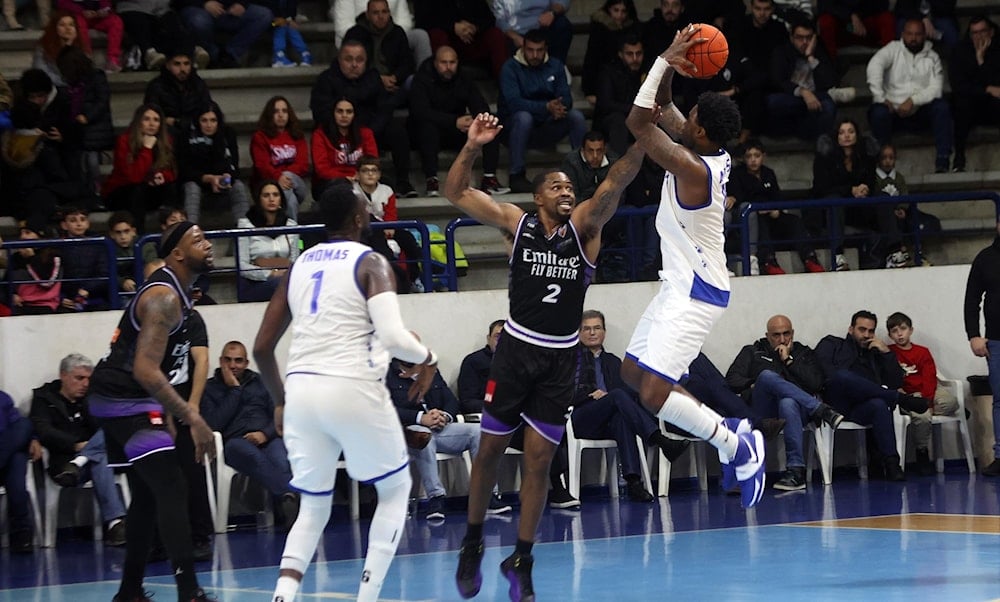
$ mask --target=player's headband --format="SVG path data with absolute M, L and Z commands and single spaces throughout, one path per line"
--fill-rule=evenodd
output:
M 162 238 L 159 247 L 159 258 L 166 258 L 170 253 L 178 244 L 187 231 L 196 226 L 195 223 L 188 221 L 178 222 L 176 227 L 166 237 Z

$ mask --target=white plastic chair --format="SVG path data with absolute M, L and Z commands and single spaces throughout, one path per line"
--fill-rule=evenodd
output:
M 205 466 L 207 488 L 210 493 L 209 498 L 210 511 L 214 518 L 215 533 L 227 533 L 228 527 L 232 480 L 239 473 L 225 462 L 224 447 L 221 432 L 213 431 L 217 455 L 215 463 L 217 476 L 213 480 L 212 463 L 206 457 Z M 356 520 L 360 517 L 359 500 L 359 487 L 358 482 L 352 479 L 352 486 L 350 504 L 351 519 Z M 346 469 L 346 462 L 342 459 L 337 462 L 337 469 Z
M 868 480 L 868 466 L 867 447 L 865 431 L 872 427 L 858 424 L 845 419 L 835 432 L 828 424 L 824 423 L 814 431 L 816 454 L 819 460 L 824 485 L 831 485 L 834 459 L 834 446 L 836 431 L 854 431 L 856 435 L 857 449 L 857 463 L 860 478 Z M 904 467 L 905 441 L 902 434 L 909 418 L 901 415 L 897 410 L 892 413 L 894 426 L 897 453 L 900 458 L 901 469 Z M 812 454 L 809 454 L 807 464 L 807 481 L 810 481 L 813 468 Z
M 617 454 L 618 450 L 616 441 L 612 439 L 580 439 L 575 436 L 572 423 L 572 415 L 566 421 L 566 436 L 567 440 L 569 480 L 568 489 L 571 495 L 576 498 L 580 498 L 582 459 L 583 449 L 605 449 L 605 461 L 601 467 L 602 480 L 606 480 L 609 486 L 612 497 L 619 497 Z M 639 451 L 639 458 L 642 479 L 647 491 L 652 491 L 650 476 L 645 451 L 645 446 L 640 437 L 636 435 L 636 440 Z
M 659 420 L 660 431 L 669 438 L 679 440 L 687 440 L 691 441 L 689 448 L 681 457 L 687 456 L 689 460 L 689 472 L 697 476 L 700 491 L 708 491 L 706 442 L 700 439 L 683 437 L 666 430 L 664 421 Z M 658 496 L 666 498 L 669 494 L 672 464 L 666 457 L 660 449 L 658 452 Z
M 959 380 L 947 379 L 939 373 L 937 374 L 938 386 L 950 387 L 957 400 L 957 409 L 954 415 L 946 416 L 933 415 L 931 420 L 935 462 L 937 472 L 940 473 L 944 471 L 943 430 L 944 425 L 952 425 L 957 426 L 957 434 L 961 437 L 964 455 L 970 474 L 975 472 L 974 456 L 972 451 L 971 438 L 965 411 L 965 400 L 963 383 Z M 905 455 L 907 428 L 912 421 L 909 415 L 901 415 L 901 428 L 897 429 L 898 446 L 901 451 L 900 456 L 903 460 Z
M 42 477 L 45 494 L 45 514 L 42 547 L 50 548 L 56 546 L 59 508 L 59 502 L 62 492 L 68 488 L 61 487 L 46 473 Z M 103 520 L 96 494 L 93 498 L 94 518 L 93 524 L 95 541 L 103 541 Z M 115 481 L 120 489 L 126 511 L 131 501 L 131 496 L 126 474 L 115 474 Z M 43 467 L 48 466 L 49 460 L 49 455 L 47 450 L 43 448 L 42 459 Z M 76 489 L 93 489 L 92 480 L 77 486 Z M 34 480 L 33 471 L 28 470 L 32 477 L 28 488 L 37 490 L 37 484 Z

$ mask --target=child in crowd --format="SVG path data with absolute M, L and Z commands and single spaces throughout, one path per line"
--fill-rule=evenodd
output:
M 900 391 L 906 394 L 921 397 L 928 400 L 928 410 L 920 414 L 899 409 L 911 417 L 916 450 L 917 469 L 920 474 L 927 476 L 935 473 L 935 468 L 929 457 L 929 445 L 931 441 L 931 415 L 953 415 L 957 409 L 957 400 L 949 390 L 937 386 L 937 372 L 934 360 L 928 348 L 912 343 L 911 338 L 914 331 L 911 318 L 902 312 L 895 312 L 886 320 L 886 327 L 893 344 L 888 346 L 895 354 L 904 374 L 904 381 Z
M 298 66 L 312 66 L 312 57 L 295 20 L 298 7 L 298 0 L 274 0 L 266 3 L 274 15 L 273 24 L 273 53 L 272 68 L 295 67 L 295 62 L 288 58 L 285 51 L 289 42 L 299 59 Z
M 122 71 L 121 57 L 124 26 L 121 17 L 114 12 L 111 0 L 57 0 L 57 8 L 70 14 L 75 18 L 80 39 L 87 54 L 92 54 L 89 30 L 93 29 L 104 32 L 107 36 L 107 59 L 105 70 L 110 73 Z
M 81 244 L 63 253 L 63 276 L 67 281 L 63 287 L 59 312 L 76 312 L 88 310 L 103 309 L 107 308 L 108 272 L 106 246 L 94 244 Z M 60 228 L 64 238 L 71 239 L 97 236 L 90 230 L 89 212 L 79 207 L 67 207 L 62 213 Z
M 896 168 L 897 150 L 892 144 L 885 144 L 880 148 L 875 173 L 875 196 L 904 196 L 909 194 L 908 186 L 904 177 Z M 912 233 L 918 229 L 923 233 L 934 233 L 942 231 L 940 221 L 937 217 L 922 211 L 913 206 L 901 203 L 894 210 L 898 229 L 907 245 L 912 245 Z M 910 255 L 904 246 L 889 256 L 886 267 L 905 267 L 910 265 Z
M 115 244 L 117 259 L 117 268 L 119 292 L 135 292 L 137 285 L 135 277 L 134 254 L 133 244 L 138 236 L 133 217 L 129 211 L 116 211 L 110 217 L 108 223 L 108 236 Z
M 14 315 L 34 315 L 54 313 L 60 304 L 62 270 L 60 257 L 53 247 L 19 249 L 13 252 L 10 261 L 8 280 L 14 283 L 13 310 Z M 20 227 L 19 240 L 36 240 L 53 238 L 46 228 L 43 221 L 39 222 L 30 221 Z

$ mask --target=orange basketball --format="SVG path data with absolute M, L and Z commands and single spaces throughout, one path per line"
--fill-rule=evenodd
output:
M 697 38 L 706 38 L 706 41 L 694 45 L 689 48 L 686 54 L 687 59 L 693 63 L 698 70 L 692 74 L 695 78 L 706 79 L 713 77 L 725 66 L 729 53 L 728 43 L 722 32 L 711 24 L 695 24 L 701 28 L 693 35 Z

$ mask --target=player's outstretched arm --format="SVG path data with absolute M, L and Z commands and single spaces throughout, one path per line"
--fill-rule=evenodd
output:
M 573 212 L 572 217 L 577 228 L 588 240 L 598 238 L 603 227 L 611 218 L 617 209 L 624 190 L 633 179 L 641 166 L 644 155 L 643 151 L 637 144 L 633 144 L 622 158 L 615 162 L 595 192 L 594 196 L 580 204 Z
M 290 323 L 291 315 L 287 298 L 287 290 L 290 271 L 286 271 L 274 293 L 266 309 L 253 346 L 253 355 L 262 381 L 275 403 L 275 414 L 274 418 L 276 430 L 279 436 L 283 435 L 283 410 L 285 402 L 284 389 L 274 350 Z
M 502 129 L 496 117 L 487 113 L 480 113 L 474 119 L 469 129 L 467 141 L 456 158 L 447 175 L 444 191 L 447 199 L 466 214 L 484 224 L 491 225 L 511 235 L 516 229 L 518 221 L 524 212 L 515 205 L 508 203 L 497 203 L 490 195 L 471 186 L 472 168 L 484 145 L 493 141 Z

